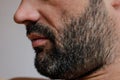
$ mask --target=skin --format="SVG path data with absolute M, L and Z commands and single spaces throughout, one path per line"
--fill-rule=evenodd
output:
M 119 23 L 119 17 L 114 15 L 118 15 L 119 9 L 119 4 L 120 4 L 119 0 L 73 0 L 22 0 L 20 5 L 18 9 L 15 14 L 14 19 L 17 23 L 24 24 L 25 24 L 28 38 L 32 41 L 32 46 L 36 53 L 35 64 L 35 66 L 38 72 L 52 79 L 60 79 L 93 80 L 118 80 L 119 78 L 117 73 L 119 73 L 119 70 L 116 70 L 116 67 L 119 67 L 119 56 L 116 57 L 116 55 L 119 55 L 119 51 L 118 47 L 119 39 L 118 34 L 119 36 L 119 29 L 118 31 L 119 26 L 118 21 Z M 114 73 L 114 75 L 111 74 Z

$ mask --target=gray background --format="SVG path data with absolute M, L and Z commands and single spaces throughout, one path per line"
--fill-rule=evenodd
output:
M 15 23 L 13 19 L 13 15 L 17 8 L 21 0 L 0 0 L 0 78 L 11 79 L 9 78 L 18 77 L 41 77 L 37 72 L 35 68 L 34 67 L 34 58 L 35 54 L 33 50 L 32 51 L 31 43 L 26 37 L 26 33 L 24 25 L 20 25 Z

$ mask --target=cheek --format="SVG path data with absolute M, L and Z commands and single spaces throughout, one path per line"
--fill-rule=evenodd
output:
M 57 17 L 56 15 L 57 21 L 56 19 L 56 24 L 58 24 L 57 27 L 58 31 L 62 29 L 63 30 L 66 26 L 63 25 L 68 24 L 71 22 L 71 18 L 74 18 L 72 17 L 77 18 L 78 18 L 79 15 L 79 17 L 82 16 L 85 12 L 86 8 L 88 8 L 88 0 L 74 0 L 76 1 L 68 0 L 59 0 L 61 1 L 57 0 L 56 0 L 56 4 L 59 4 L 56 6 L 56 10 L 57 14 L 56 12 Z
M 75 1 L 71 0 L 63 0 L 65 1 L 61 0 L 62 2 L 61 3 L 63 4 L 60 4 L 61 9 L 63 12 L 66 11 L 66 13 L 69 13 L 71 15 L 76 16 L 80 15 L 79 16 L 83 13 L 84 13 L 84 12 L 86 8 L 87 6 L 88 8 L 88 2 L 90 1 L 86 0 L 73 0 Z M 69 14 L 67 14 L 67 15 L 68 15 Z

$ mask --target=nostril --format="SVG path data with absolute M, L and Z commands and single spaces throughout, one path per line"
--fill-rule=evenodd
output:
M 34 22 L 38 21 L 41 15 L 39 14 L 40 13 L 34 10 L 31 12 L 29 12 L 26 18 L 28 20 Z
M 32 23 L 37 23 L 32 21 L 27 20 L 25 21 L 22 22 L 22 23 L 27 26 L 28 25 Z

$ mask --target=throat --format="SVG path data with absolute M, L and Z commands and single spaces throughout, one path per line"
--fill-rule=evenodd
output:
M 120 80 L 120 71 L 119 66 L 120 68 L 120 62 L 115 62 L 113 63 L 112 63 L 108 65 L 106 65 L 100 69 L 96 71 L 89 75 L 82 78 L 76 80 Z
M 98 70 L 89 75 L 82 78 L 79 80 L 103 80 L 103 77 L 104 79 L 107 73 L 104 69 L 105 68 L 102 68 Z

